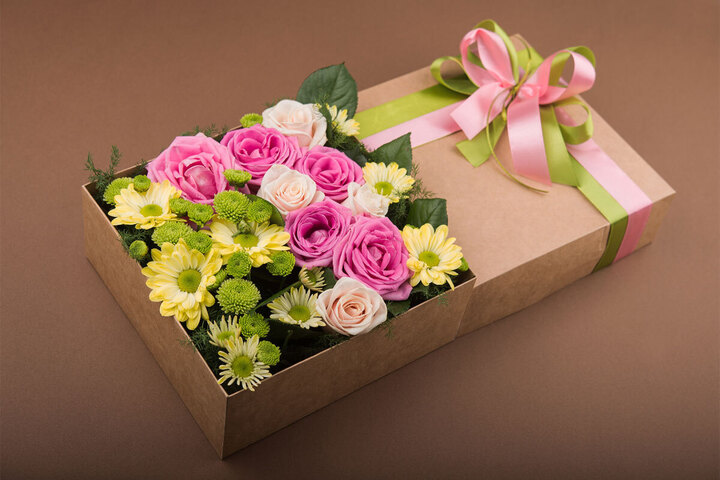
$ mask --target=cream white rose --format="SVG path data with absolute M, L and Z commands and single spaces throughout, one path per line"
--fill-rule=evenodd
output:
M 351 182 L 348 186 L 348 198 L 341 204 L 350 209 L 355 214 L 361 214 L 366 213 L 372 216 L 379 217 L 383 217 L 387 214 L 390 203 L 389 198 L 379 194 L 368 184 L 361 185 L 355 182 Z
M 329 328 L 341 334 L 350 336 L 367 333 L 387 319 L 387 307 L 381 296 L 374 290 L 369 288 L 359 281 L 348 277 L 343 277 L 338 280 L 334 287 L 321 293 L 318 298 L 316 304 L 317 309 Z
M 327 123 L 325 118 L 314 104 L 303 104 L 297 101 L 285 99 L 262 112 L 263 121 L 262 125 L 267 128 L 273 128 L 285 135 L 295 137 L 300 147 L 311 148 L 318 145 L 323 145 L 327 142 L 326 133 Z
M 308 176 L 291 169 L 284 165 L 276 164 L 268 169 L 263 178 L 257 195 L 273 204 L 284 217 L 290 212 L 307 206 L 313 203 L 324 200 L 325 196 L 323 192 L 319 191 L 314 181 Z

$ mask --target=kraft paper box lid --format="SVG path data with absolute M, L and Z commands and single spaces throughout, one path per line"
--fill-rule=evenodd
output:
M 436 195 L 447 199 L 450 235 L 455 237 L 477 278 L 475 290 L 459 333 L 463 334 L 521 309 L 591 272 L 604 251 L 609 231 L 609 223 L 591 203 L 574 187 L 554 183 L 546 194 L 540 194 L 520 186 L 504 175 L 492 159 L 475 168 L 463 157 L 455 145 L 466 138 L 462 131 L 413 149 L 413 160 L 419 167 L 419 175 L 425 187 Z M 648 223 L 636 249 L 652 241 L 675 193 L 672 189 L 593 108 L 594 140 L 650 198 L 653 204 Z M 358 111 L 374 107 L 437 84 L 427 67 L 361 91 L 359 95 Z M 503 134 L 495 150 L 500 160 L 506 166 L 511 165 L 507 133 Z

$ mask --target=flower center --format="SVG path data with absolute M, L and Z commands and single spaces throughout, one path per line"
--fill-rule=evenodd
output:
M 304 305 L 295 305 L 289 310 L 288 314 L 295 320 L 299 322 L 304 322 L 310 319 L 311 313 L 308 307 Z
M 163 212 L 163 208 L 156 204 L 147 204 L 141 208 L 140 213 L 145 217 L 151 217 L 160 216 Z
M 231 366 L 232 371 L 235 376 L 239 378 L 245 378 L 249 377 L 252 373 L 254 367 L 252 359 L 250 357 L 243 355 L 237 357 L 232 361 Z
M 241 233 L 234 236 L 233 240 L 235 244 L 239 244 L 244 248 L 251 248 L 257 245 L 259 240 L 257 236 L 249 233 Z
M 180 273 L 178 277 L 178 285 L 181 290 L 188 293 L 192 293 L 196 292 L 200 284 L 202 276 L 197 270 L 191 269 L 187 269 Z
M 392 194 L 393 190 L 393 185 L 390 183 L 386 181 L 380 181 L 375 184 L 375 189 L 377 193 L 384 196 L 388 196 Z
M 420 261 L 424 262 L 428 267 L 433 267 L 437 266 L 440 262 L 439 256 L 435 253 L 431 251 L 425 251 L 421 253 L 418 257 Z
M 217 336 L 217 340 L 221 343 L 232 338 L 233 336 L 233 332 L 229 331 L 222 331 L 224 332 L 220 332 Z

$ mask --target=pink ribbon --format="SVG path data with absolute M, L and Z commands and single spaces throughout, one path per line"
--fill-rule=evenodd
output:
M 401 123 L 364 138 L 363 143 L 370 149 L 376 149 L 383 145 L 392 141 L 408 133 L 412 134 L 410 138 L 412 149 L 459 131 L 459 127 L 450 115 L 453 110 L 459 106 L 461 102 L 457 102 L 442 108 Z
M 506 106 L 508 136 L 514 168 L 517 173 L 547 185 L 551 184 L 544 144 L 540 114 L 540 105 L 546 105 L 575 96 L 590 89 L 594 83 L 595 71 L 591 62 L 584 56 L 570 50 L 561 50 L 546 58 L 535 71 L 523 81 L 515 82 L 509 52 L 501 37 L 495 33 L 481 27 L 466 33 L 460 44 L 462 63 L 468 78 L 479 88 L 449 114 L 469 139 L 475 138 Z M 565 85 L 549 85 L 553 59 L 561 53 L 567 53 L 573 61 L 574 66 L 570 81 Z M 468 51 L 476 55 L 482 62 L 482 67 L 469 60 Z

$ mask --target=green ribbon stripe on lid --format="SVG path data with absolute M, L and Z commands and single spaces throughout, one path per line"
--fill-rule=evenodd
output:
M 356 113 L 354 119 L 360 123 L 358 138 L 362 139 L 405 122 L 435 111 L 465 99 L 466 96 L 450 90 L 440 85 L 430 87 L 393 100 L 369 109 Z

